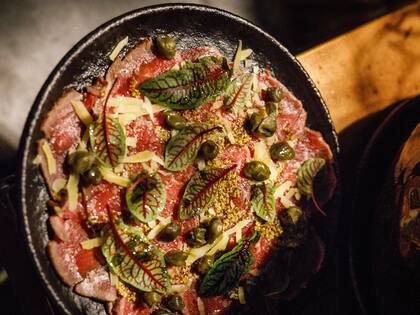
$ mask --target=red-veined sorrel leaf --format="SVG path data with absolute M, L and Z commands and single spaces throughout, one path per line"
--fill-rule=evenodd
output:
M 112 272 L 116 275 L 123 281 L 143 291 L 149 292 L 151 291 L 166 292 L 170 285 L 170 282 L 163 256 L 157 248 L 146 242 L 145 238 L 138 228 L 126 225 L 121 221 L 113 219 L 109 210 L 110 222 L 110 227 L 104 231 L 105 241 L 101 248 L 103 254 Z
M 253 210 L 257 216 L 266 221 L 269 222 L 273 221 L 276 215 L 275 203 L 274 192 L 274 187 L 272 183 L 263 183 L 261 184 L 257 184 L 252 187 L 251 196 L 251 205 Z
M 133 216 L 143 222 L 148 222 L 155 219 L 164 207 L 166 200 L 166 187 L 162 179 L 159 174 L 155 173 L 156 174 L 150 174 L 139 175 L 138 177 L 127 190 L 125 194 L 127 206 Z
M 314 196 L 313 184 L 316 176 L 321 170 L 325 166 L 326 162 L 323 158 L 312 158 L 305 161 L 300 167 L 297 172 L 297 185 L 299 190 L 301 194 L 305 195 L 307 198 L 311 198 L 315 206 L 321 213 L 325 215 L 324 211 L 320 208 Z
M 224 97 L 224 104 L 226 107 L 235 111 L 241 108 L 249 101 L 250 97 L 253 77 L 253 75 L 249 73 L 246 73 L 232 81 L 227 88 Z
M 214 199 L 216 194 L 215 193 L 220 183 L 229 178 L 229 175 L 236 171 L 236 164 L 227 168 L 220 168 L 206 169 L 197 173 L 191 178 L 186 187 L 180 206 L 179 216 L 182 221 L 197 215 L 206 210 Z
M 216 260 L 210 269 L 205 275 L 199 287 L 198 292 L 199 295 L 205 297 L 221 295 L 226 294 L 237 286 L 241 277 L 249 271 L 249 267 L 253 261 L 253 257 L 250 249 L 251 245 L 256 243 L 259 238 L 259 232 L 254 232 L 250 238 L 244 239 L 230 251 L 226 253 Z
M 153 102 L 173 109 L 188 109 L 197 107 L 205 103 L 213 100 L 225 90 L 230 78 L 231 72 L 224 57 L 207 56 L 199 59 L 193 62 L 186 62 L 184 66 L 179 70 L 171 70 L 163 73 L 154 78 L 145 81 L 139 87 L 139 91 Z
M 91 124 L 89 127 L 90 144 L 92 149 L 96 154 L 100 161 L 104 163 L 105 165 L 113 167 L 117 166 L 125 154 L 125 137 L 124 132 L 117 118 L 106 115 L 104 120 L 103 116 Z
M 193 163 L 198 153 L 201 144 L 211 135 L 222 130 L 221 126 L 216 126 L 203 123 L 194 123 L 187 126 L 170 139 L 165 148 L 165 156 L 164 160 L 166 169 L 173 171 L 178 171 L 186 169 L 189 165 Z

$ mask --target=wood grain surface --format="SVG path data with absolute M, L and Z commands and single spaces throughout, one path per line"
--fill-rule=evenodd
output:
M 368 23 L 352 31 L 298 55 L 298 59 L 314 81 L 325 101 L 329 109 L 337 131 L 340 132 L 360 120 L 383 109 L 400 100 L 420 94 L 420 1 Z

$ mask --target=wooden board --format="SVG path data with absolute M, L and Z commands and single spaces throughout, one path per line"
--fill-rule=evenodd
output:
M 340 132 L 360 120 L 383 109 L 399 100 L 420 94 L 420 3 L 417 2 L 362 26 L 352 31 L 311 49 L 297 56 L 298 59 L 314 81 L 325 101 L 329 109 L 337 131 Z

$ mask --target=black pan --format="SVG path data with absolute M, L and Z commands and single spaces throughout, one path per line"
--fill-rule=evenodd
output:
M 74 87 L 79 89 L 99 75 L 104 73 L 110 62 L 107 56 L 117 41 L 128 35 L 130 47 L 146 36 L 163 33 L 173 35 L 181 47 L 189 47 L 201 45 L 214 45 L 228 56 L 232 56 L 239 39 L 243 40 L 245 46 L 254 50 L 254 59 L 262 65 L 273 70 L 275 76 L 289 88 L 303 103 L 308 115 L 308 123 L 310 127 L 321 132 L 331 148 L 336 162 L 338 151 L 337 137 L 327 109 L 319 93 L 305 71 L 292 55 L 272 37 L 256 26 L 241 18 L 225 11 L 203 6 L 178 4 L 151 7 L 133 11 L 118 17 L 104 24 L 86 36 L 67 53 L 52 72 L 41 89 L 32 107 L 22 136 L 19 153 L 19 169 L 16 183 L 17 189 L 16 207 L 29 253 L 50 298 L 59 310 L 65 314 L 105 314 L 104 306 L 87 298 L 80 297 L 64 286 L 55 273 L 46 254 L 45 248 L 49 237 L 48 233 L 46 203 L 49 198 L 43 179 L 37 166 L 31 164 L 36 154 L 36 141 L 42 137 L 40 126 L 42 119 L 66 87 Z M 335 228 L 339 197 L 338 191 L 328 205 L 328 216 L 319 220 L 316 227 L 321 237 L 327 245 L 327 255 L 331 253 L 330 248 Z M 338 176 L 337 163 L 334 169 Z
M 396 205 L 396 188 L 393 177 L 395 163 L 398 158 L 402 146 L 418 123 L 420 123 L 420 95 L 410 100 L 400 103 L 389 112 L 376 130 L 365 148 L 357 174 L 357 181 L 355 195 L 353 201 L 353 216 L 351 220 L 350 244 L 350 264 L 353 283 L 358 301 L 363 314 L 419 314 L 420 308 L 419 292 L 420 288 L 420 279 L 407 267 L 400 255 L 399 246 L 399 228 L 400 210 Z

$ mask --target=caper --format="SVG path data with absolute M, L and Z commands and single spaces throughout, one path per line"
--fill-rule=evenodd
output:
M 165 304 L 170 310 L 175 312 L 177 311 L 181 311 L 184 309 L 185 305 L 183 300 L 181 296 L 177 295 L 173 295 L 169 297 Z
M 206 232 L 207 232 L 205 228 L 197 227 L 190 231 L 187 236 L 187 244 L 192 247 L 196 247 L 201 246 L 206 244 Z
M 262 113 L 253 113 L 250 117 L 248 121 L 248 128 L 251 132 L 255 132 L 256 131 L 263 120 L 264 118 Z
M 93 166 L 96 161 L 96 160 L 95 156 L 91 153 L 86 151 L 75 151 L 68 156 L 67 162 L 70 167 L 71 167 L 71 171 L 78 174 L 81 174 L 87 171 Z
M 158 54 L 166 59 L 171 59 L 175 56 L 176 52 L 176 44 L 173 38 L 169 36 L 158 36 L 155 41 L 156 45 L 156 50 Z
M 204 274 L 210 269 L 213 264 L 214 260 L 214 256 L 212 255 L 206 255 L 199 259 L 199 260 L 196 265 L 196 269 L 200 274 Z
M 222 219 L 215 217 L 217 218 L 213 218 L 209 223 L 208 229 L 207 232 L 207 239 L 209 243 L 213 243 L 217 237 L 223 233 L 223 224 L 221 220 Z
M 266 102 L 265 105 L 266 111 L 268 115 L 272 114 L 276 114 L 277 110 L 277 104 L 274 102 L 268 101 L 270 102 Z
M 167 252 L 164 257 L 166 262 L 168 265 L 179 266 L 184 266 L 185 264 L 185 262 L 188 256 L 188 254 L 182 251 L 172 250 L 168 252 Z
M 176 112 L 174 111 L 166 111 L 162 114 L 164 115 L 165 124 L 169 127 L 173 129 L 179 130 L 184 128 L 186 126 L 186 122 L 185 118 Z
M 281 143 L 276 143 L 271 146 L 270 149 L 270 155 L 273 161 L 284 161 L 293 159 L 295 157 L 295 153 L 292 147 L 286 142 L 279 142 Z
M 149 306 L 153 306 L 158 304 L 161 302 L 162 298 L 161 294 L 160 294 L 156 292 L 153 291 L 149 292 L 144 292 L 143 295 L 143 301 Z
M 82 180 L 84 184 L 89 185 L 98 185 L 102 180 L 102 175 L 98 167 L 97 166 L 93 166 L 93 167 L 82 174 Z
M 250 179 L 257 181 L 263 181 L 269 178 L 271 173 L 270 170 L 266 164 L 260 161 L 252 161 L 247 163 L 246 163 L 243 169 L 243 172 L 244 176 Z
M 181 231 L 181 227 L 180 226 L 177 222 L 173 221 L 167 225 L 159 234 L 160 241 L 161 240 L 167 242 L 173 241 L 179 235 Z
M 265 137 L 269 137 L 273 135 L 275 132 L 277 128 L 276 114 L 271 114 L 265 118 L 258 127 L 257 132 L 257 134 Z
M 279 88 L 273 87 L 269 87 L 266 91 L 266 97 L 267 101 L 276 102 L 280 102 L 283 97 L 283 93 L 282 92 Z
M 199 154 L 203 159 L 208 161 L 213 159 L 217 156 L 219 152 L 219 148 L 215 142 L 211 140 L 208 140 L 203 143 L 200 148 Z

